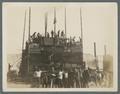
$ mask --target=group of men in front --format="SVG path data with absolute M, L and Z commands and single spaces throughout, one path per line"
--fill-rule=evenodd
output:
M 36 70 L 35 70 L 33 74 L 33 79 L 32 81 L 34 85 L 34 87 L 49 88 L 84 88 L 89 87 L 88 84 L 88 83 L 90 80 L 89 68 L 88 70 L 82 70 L 77 68 L 73 68 L 68 70 L 69 69 L 65 69 L 61 68 L 56 70 L 54 68 L 51 70 L 47 70 L 47 71 L 41 68 L 40 68 Z M 92 80 L 96 82 L 97 79 L 94 79 Z

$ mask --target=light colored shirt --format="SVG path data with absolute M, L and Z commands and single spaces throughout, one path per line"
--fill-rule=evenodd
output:
M 35 71 L 36 77 L 41 77 L 42 71 L 41 70 L 39 71 Z
M 60 71 L 59 74 L 59 79 L 61 79 L 62 81 L 63 77 L 63 71 Z
M 66 71 L 65 76 L 65 78 L 68 78 L 68 73 Z

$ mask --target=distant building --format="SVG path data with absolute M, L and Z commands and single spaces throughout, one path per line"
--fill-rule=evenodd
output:
M 94 69 L 96 69 L 96 65 L 94 61 L 95 57 L 93 55 L 89 54 L 85 54 L 83 55 L 86 66 L 87 69 L 88 67 Z
M 103 70 L 103 56 L 97 56 L 97 62 L 95 61 L 95 57 L 91 54 L 84 54 L 83 58 L 84 56 L 84 60 L 86 64 L 86 68 L 88 68 L 88 67 L 92 69 L 96 69 L 96 66 L 98 62 L 98 66 L 100 70 Z
M 99 55 L 98 58 L 98 62 L 99 70 L 103 70 L 103 56 Z
M 103 70 L 109 72 L 113 72 L 113 57 L 109 55 L 105 55 L 103 58 Z

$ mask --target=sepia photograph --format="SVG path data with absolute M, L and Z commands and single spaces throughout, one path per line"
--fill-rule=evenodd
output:
M 16 92 L 42 92 L 67 91 L 71 92 L 80 91 L 95 91 L 99 92 L 108 91 L 117 91 L 118 81 L 118 40 L 118 8 L 117 3 L 111 2 L 105 2 L 107 3 L 99 2 L 100 3 L 94 2 L 80 2 L 76 3 L 72 2 L 63 2 L 59 3 L 55 2 L 36 2 L 28 3 L 30 2 L 23 3 L 7 2 L 2 3 L 2 20 L 3 28 L 2 33 L 3 47 L 2 54 L 3 58 L 2 67 L 3 73 L 2 77 L 3 91 Z

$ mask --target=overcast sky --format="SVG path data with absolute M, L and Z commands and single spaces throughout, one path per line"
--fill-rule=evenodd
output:
M 80 35 L 81 34 L 80 15 L 80 7 L 82 10 L 83 32 L 84 53 L 88 53 L 93 54 L 93 47 L 94 47 L 93 43 L 96 42 L 97 48 L 97 55 L 103 55 L 104 53 L 104 45 L 106 45 L 107 49 L 107 54 L 114 55 L 112 54 L 116 51 L 117 31 L 117 4 L 115 3 L 48 3 L 3 3 L 3 32 L 6 33 L 4 38 L 6 45 L 7 53 L 20 53 L 21 51 L 22 46 L 23 30 L 24 22 L 25 10 L 27 11 L 26 30 L 26 38 L 27 40 L 28 30 L 28 11 L 29 5 L 31 8 L 31 34 L 33 34 L 33 32 L 39 32 L 44 35 L 44 16 L 47 11 L 48 15 L 48 32 L 50 32 L 53 28 L 53 9 L 55 6 L 56 10 L 57 26 L 57 30 L 64 30 L 64 10 L 66 7 L 67 15 L 66 19 L 67 23 L 67 36 L 76 36 L 76 40 Z

